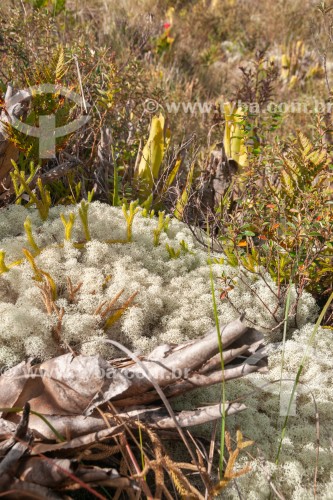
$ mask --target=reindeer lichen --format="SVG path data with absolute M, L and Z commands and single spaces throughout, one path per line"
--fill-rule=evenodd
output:
M 0 366 L 6 366 L 30 356 L 45 359 L 68 347 L 78 352 L 89 354 L 99 352 L 107 356 L 113 352 L 99 340 L 108 337 L 118 340 L 131 349 L 145 353 L 161 343 L 178 342 L 204 335 L 214 324 L 207 251 L 198 244 L 187 226 L 174 218 L 167 223 L 162 215 L 157 225 L 156 218 L 144 217 L 140 208 L 134 202 L 128 207 L 112 207 L 98 202 L 88 203 L 50 208 L 48 219 L 42 222 L 36 209 L 16 205 L 0 212 L 0 337 L 1 341 Z M 279 322 L 283 320 L 283 305 L 279 301 L 276 287 L 268 275 L 263 278 L 244 269 L 236 269 L 217 260 L 212 266 L 216 282 L 217 302 L 221 323 L 227 323 L 245 312 L 250 325 L 255 325 L 267 333 L 280 331 Z M 304 292 L 299 299 L 293 288 L 292 303 L 297 303 L 297 323 L 301 325 L 316 317 L 316 306 L 311 296 Z M 224 276 L 228 276 L 234 284 L 226 298 L 221 291 Z M 111 305 L 106 316 L 102 314 L 107 304 Z M 112 302 L 122 290 L 121 301 Z M 162 230 L 158 232 L 158 245 L 156 239 L 156 226 Z

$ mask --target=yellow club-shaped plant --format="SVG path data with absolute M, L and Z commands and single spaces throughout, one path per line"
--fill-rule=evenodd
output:
M 166 147 L 165 117 L 160 113 L 159 116 L 153 116 L 150 129 L 149 138 L 142 151 L 140 161 L 139 161 L 134 174 L 135 179 L 141 195 L 146 198 L 150 195 L 153 189 L 154 183 L 159 177 L 160 170 Z
M 248 153 L 246 143 L 245 145 L 246 133 L 244 127 L 245 111 L 240 107 L 236 108 L 230 102 L 226 102 L 224 105 L 225 122 L 224 141 L 224 147 L 227 157 L 236 161 L 240 167 L 244 167 L 248 165 Z
M 281 77 L 283 80 L 287 80 L 289 76 L 291 63 L 290 59 L 288 55 L 284 53 L 281 57 Z

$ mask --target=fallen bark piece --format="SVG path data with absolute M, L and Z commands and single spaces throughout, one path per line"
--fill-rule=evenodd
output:
M 245 410 L 246 406 L 244 404 L 236 403 L 231 403 L 227 401 L 223 410 L 221 404 L 218 404 L 204 407 L 200 407 L 194 410 L 176 412 L 175 414 L 178 424 L 182 427 L 190 427 L 216 420 L 222 417 L 224 411 L 225 415 L 229 416 Z M 145 410 L 139 415 L 137 410 L 135 410 L 140 417 L 140 421 L 144 421 L 145 423 L 149 423 L 153 428 L 170 429 L 176 428 L 175 422 L 168 414 L 165 408 L 161 407 L 149 412 Z
M 15 423 L 9 421 L 2 418 L 0 418 L 0 449 L 1 450 L 4 442 L 3 439 L 7 440 L 9 436 L 10 436 L 15 433 L 17 426 Z M 0 450 L 0 455 L 1 453 L 2 452 Z
M 36 484 L 28 483 L 17 480 L 15 480 L 6 491 L 6 499 L 18 500 L 17 499 L 23 500 L 27 499 L 28 500 L 34 499 L 35 500 L 60 500 L 69 499 L 69 497 L 58 494 L 47 488 L 40 486 Z
M 19 472 L 19 479 L 26 482 L 38 484 L 50 488 L 63 486 L 70 481 L 70 477 L 68 473 L 75 473 L 79 465 L 67 459 L 63 459 L 45 460 L 38 457 L 27 458 L 21 465 Z
M 56 441 L 57 437 L 55 433 L 49 425 L 50 424 L 63 438 L 68 440 L 91 433 L 97 433 L 107 427 L 105 420 L 99 415 L 94 416 L 74 415 L 71 416 L 67 415 L 48 415 L 47 420 L 48 424 L 41 419 L 35 415 L 31 415 L 30 421 L 29 425 L 39 439 Z M 116 422 L 113 426 L 117 426 L 120 422 Z M 113 427 L 112 422 L 109 422 L 110 426 Z
M 20 417 L 14 412 L 5 411 L 14 407 L 19 410 L 28 402 L 33 413 L 37 412 L 42 415 L 30 414 L 29 426 L 39 438 L 57 440 L 60 434 L 68 439 L 105 429 L 106 424 L 101 415 L 95 411 L 98 406 L 109 414 L 109 426 L 114 427 L 120 424 L 119 417 L 127 419 L 130 414 L 123 410 L 137 408 L 160 401 L 161 395 L 157 388 L 163 389 L 165 397 L 173 397 L 188 393 L 188 391 L 245 376 L 250 373 L 265 370 L 268 362 L 262 356 L 263 335 L 255 330 L 247 328 L 243 320 L 239 319 L 221 327 L 221 338 L 223 347 L 224 373 L 222 375 L 218 337 L 215 329 L 203 338 L 175 346 L 166 345 L 160 346 L 147 357 L 129 359 L 123 358 L 107 361 L 98 356 L 89 356 L 65 354 L 33 366 L 30 362 L 22 363 L 0 375 L 0 407 L 3 411 L 3 420 L 18 423 Z M 205 412 L 201 409 L 196 418 L 194 414 L 179 417 L 180 426 L 193 425 L 192 421 L 219 418 L 217 406 L 212 413 Z M 144 421 L 151 421 L 151 416 L 155 414 L 154 422 L 161 418 L 156 407 L 146 408 L 146 414 L 140 417 Z M 116 419 L 110 416 L 107 404 L 109 401 L 120 410 Z M 228 410 L 229 415 L 244 408 L 232 404 Z M 162 425 L 174 427 L 167 418 Z M 0 422 L 0 430 L 5 426 Z
M 221 328 L 221 339 L 223 347 L 224 372 L 222 372 L 217 331 L 213 330 L 203 338 L 187 342 L 181 345 L 164 345 L 157 348 L 148 356 L 139 358 L 123 348 L 130 357 L 107 361 L 98 356 L 89 356 L 65 354 L 33 367 L 28 360 L 0 376 L 0 407 L 2 414 L 0 425 L 4 438 L 0 451 L 0 491 L 11 492 L 8 498 L 30 498 L 62 498 L 56 494 L 84 487 L 96 496 L 95 486 L 107 486 L 120 492 L 147 491 L 147 496 L 153 498 L 147 485 L 140 476 L 140 469 L 127 441 L 127 432 L 133 438 L 138 431 L 145 430 L 155 443 L 154 434 L 175 431 L 182 435 L 182 429 L 215 421 L 224 415 L 231 416 L 246 409 L 243 403 L 226 401 L 224 407 L 218 404 L 176 412 L 171 408 L 167 398 L 184 394 L 193 389 L 205 387 L 267 368 L 267 361 L 263 356 L 263 336 L 258 332 L 249 328 L 239 319 Z M 116 454 L 126 456 L 128 477 L 122 472 L 109 467 L 100 460 L 108 460 Z M 102 466 L 96 467 L 94 461 L 100 462 Z
M 215 328 L 207 336 L 192 343 L 183 345 L 183 348 L 179 347 L 174 351 L 170 349 L 168 355 L 164 356 L 166 351 L 156 351 L 146 361 L 142 361 L 142 365 L 148 369 L 151 376 L 162 387 L 170 384 L 186 374 L 196 370 L 219 351 L 218 336 Z M 128 396 L 142 391 L 143 386 L 146 390 L 152 387 L 152 383 L 146 378 L 144 371 L 141 365 L 137 365 L 126 372 L 131 379 L 132 383 L 126 392 L 123 396 Z M 241 337 L 249 330 L 241 320 L 236 320 L 231 323 L 221 327 L 222 346 L 227 347 Z
M 0 491 L 5 490 L 11 483 L 16 473 L 19 466 L 19 460 L 26 454 L 28 450 L 28 445 L 17 442 L 10 450 L 3 459 L 0 464 Z
M 56 429 L 57 433 L 64 438 L 72 439 L 79 436 L 83 436 L 90 432 L 98 434 L 101 431 L 106 430 L 106 424 L 104 419 L 99 416 L 89 416 L 89 417 L 77 415 L 69 416 L 48 416 L 47 419 L 48 424 L 37 416 L 31 414 L 29 425 L 30 429 L 34 432 L 35 436 L 43 440 L 56 440 L 57 436 L 52 428 Z M 160 407 L 140 407 L 130 408 L 126 411 L 120 411 L 116 416 L 109 413 L 105 413 L 110 429 L 107 429 L 110 433 L 119 431 L 119 422 L 123 422 L 140 419 L 144 423 L 155 425 L 159 422 L 165 420 L 161 425 L 165 428 L 175 428 L 175 422 L 169 418 L 168 413 Z M 214 405 L 210 407 L 206 407 L 207 413 L 198 408 L 188 412 L 185 419 L 183 413 L 175 413 L 178 423 L 182 427 L 198 425 L 198 421 L 201 417 L 202 423 L 215 420 L 221 417 L 221 409 L 220 405 Z M 226 415 L 228 416 L 244 410 L 247 406 L 226 402 Z M 207 409 L 211 408 L 211 414 Z
M 14 367 L 9 369 L 3 373 L 0 377 L 0 415 L 2 415 L 2 408 L 11 408 L 17 404 L 15 404 L 20 396 L 28 380 L 31 376 L 31 369 L 32 369 L 30 361 L 26 362 L 22 362 Z
M 69 455 L 85 449 L 91 445 L 97 442 L 99 443 L 112 437 L 117 434 L 124 429 L 124 425 L 121 424 L 114 427 L 110 427 L 99 431 L 90 433 L 70 440 L 65 442 L 59 443 L 38 443 L 33 446 L 32 455 L 50 452 L 56 452 L 58 455 L 63 453 Z
M 2 451 L 7 452 L 0 464 L 0 488 L 6 489 L 12 482 L 16 474 L 21 458 L 28 452 L 30 443 L 32 440 L 32 435 L 28 428 L 30 409 L 29 403 L 25 403 L 21 419 L 16 429 L 13 437 L 5 441 L 7 448 L 5 446 Z

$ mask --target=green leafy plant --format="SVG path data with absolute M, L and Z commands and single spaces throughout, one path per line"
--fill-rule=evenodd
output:
M 156 229 L 154 231 L 154 246 L 158 246 L 160 241 L 160 236 L 162 232 L 167 230 L 170 218 L 169 216 L 165 217 L 165 212 L 159 212 L 158 217 L 158 225 Z
M 258 189 L 255 177 L 247 180 L 246 194 L 238 201 L 229 224 L 223 226 L 223 234 L 220 238 L 227 261 L 234 267 L 242 265 L 251 272 L 260 273 L 262 269 L 266 269 L 279 287 L 287 286 L 291 278 L 296 284 L 300 294 L 304 289 L 312 292 L 319 300 L 332 289 L 332 212 L 329 202 L 331 189 L 329 183 L 330 162 L 326 150 L 319 146 L 314 146 L 301 132 L 296 139 L 290 142 L 286 151 L 282 155 L 278 146 L 273 150 L 274 159 L 273 170 L 276 181 L 274 185 L 268 177 L 265 189 Z
M 70 241 L 71 240 L 71 236 L 74 223 L 76 218 L 74 213 L 70 213 L 68 217 L 68 219 L 66 219 L 65 215 L 61 214 L 60 217 L 62 222 L 64 226 L 65 234 L 65 239 L 66 241 Z
M 89 203 L 82 199 L 81 204 L 81 205 L 79 209 L 79 214 L 83 227 L 85 235 L 86 241 L 90 241 L 92 239 L 91 238 L 88 221 L 88 215 Z
M 127 242 L 131 242 L 132 240 L 132 230 L 134 218 L 137 213 L 138 213 L 139 209 L 138 205 L 138 201 L 132 201 L 129 206 L 129 209 L 126 204 L 123 204 L 122 208 L 123 214 L 125 218 L 127 226 Z
M 177 249 L 177 250 L 173 248 L 173 247 L 168 244 L 166 244 L 166 248 L 168 252 L 170 259 L 177 259 L 179 258 L 181 253 L 181 249 Z
M 13 179 L 16 192 L 21 196 L 24 192 L 29 195 L 30 199 L 27 205 L 28 206 L 35 204 L 39 212 L 40 216 L 42 220 L 46 220 L 48 216 L 49 210 L 52 203 L 49 191 L 40 178 L 37 179 L 37 186 L 40 194 L 40 198 L 37 197 L 35 193 L 32 189 L 29 184 L 36 171 L 32 165 L 30 174 L 26 179 L 24 171 L 19 171 L 18 167 L 14 161 L 13 166 L 14 170 L 12 174 L 12 179 Z
M 41 9 L 45 9 L 49 10 L 52 14 L 53 15 L 57 15 L 59 14 L 66 9 L 66 0 L 28 0 L 28 1 L 32 6 L 33 8 L 38 10 Z

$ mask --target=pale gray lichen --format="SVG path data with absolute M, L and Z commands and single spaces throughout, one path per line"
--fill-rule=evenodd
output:
M 333 393 L 333 353 L 332 330 L 320 328 L 316 334 L 313 344 L 308 350 L 300 380 L 296 393 L 296 399 L 289 418 L 278 466 L 275 462 L 285 418 L 285 409 L 289 402 L 293 383 L 314 329 L 314 324 L 308 324 L 293 334 L 285 344 L 282 380 L 288 381 L 287 386 L 282 385 L 283 393 L 280 398 L 280 386 L 283 343 L 277 343 L 270 346 L 268 362 L 269 370 L 267 374 L 254 373 L 244 378 L 227 382 L 226 387 L 226 400 L 236 400 L 246 404 L 247 410 L 227 418 L 226 427 L 234 438 L 236 433 L 239 428 L 245 436 L 255 442 L 253 446 L 240 454 L 237 465 L 238 469 L 250 464 L 251 471 L 237 479 L 237 490 L 233 481 L 219 498 L 234 500 L 239 498 L 239 490 L 244 498 L 252 500 L 266 500 L 270 495 L 269 478 L 283 497 L 292 500 L 302 500 L 313 497 L 313 490 L 317 448 L 317 424 L 319 428 L 317 494 L 318 498 L 328 500 L 332 498 L 333 484 L 332 461 L 332 446 L 333 424 L 332 415 Z M 179 398 L 172 404 L 176 410 L 188 409 L 219 401 L 221 396 L 221 387 L 217 386 L 187 394 L 186 398 Z M 205 434 L 208 438 L 211 433 L 211 426 L 201 426 L 199 435 Z
M 167 232 L 161 233 L 158 247 L 153 245 L 153 234 L 158 222 L 139 213 L 135 216 L 132 243 L 107 243 L 106 240 L 123 240 L 126 236 L 126 225 L 121 209 L 94 202 L 89 209 L 91 240 L 78 249 L 69 241 L 64 241 L 64 228 L 59 214 L 79 213 L 76 206 L 51 208 L 48 220 L 42 223 L 36 210 L 16 206 L 0 211 L 0 246 L 6 253 L 6 264 L 22 258 L 22 247 L 30 248 L 22 227 L 28 214 L 32 223 L 34 239 L 42 251 L 35 259 L 36 265 L 54 279 L 58 290 L 57 307 L 63 310 L 61 337 L 65 343 L 86 354 L 100 352 L 106 356 L 114 354 L 102 339 L 112 338 L 137 352 L 147 353 L 161 343 L 177 343 L 204 335 L 214 324 L 207 252 L 195 241 L 189 229 L 179 221 L 171 220 Z M 333 489 L 333 475 L 331 471 L 331 441 L 332 431 L 331 414 L 333 378 L 332 369 L 332 340 L 330 330 L 319 330 L 310 360 L 305 365 L 297 400 L 297 416 L 290 418 L 279 467 L 274 464 L 283 417 L 279 415 L 278 383 L 267 390 L 259 388 L 269 381 L 280 378 L 281 349 L 269 354 L 269 375 L 256 374 L 227 383 L 227 398 L 231 400 L 245 394 L 246 411 L 228 420 L 228 429 L 232 434 L 238 425 L 245 436 L 254 440 L 260 450 L 249 474 L 238 479 L 238 484 L 247 499 L 263 499 L 269 496 L 268 475 L 273 474 L 272 480 L 287 498 L 298 500 L 311 496 L 316 447 L 315 414 L 312 394 L 316 398 L 321 420 L 321 437 L 319 453 L 318 495 L 328 500 Z M 56 355 L 58 347 L 52 336 L 52 328 L 58 323 L 56 314 L 48 314 L 34 279 L 34 272 L 26 259 L 21 264 L 0 275 L 0 367 L 11 366 L 28 357 L 48 358 Z M 275 329 L 277 323 L 283 319 L 283 305 L 277 299 L 277 288 L 269 276 L 260 277 L 240 268 L 234 268 L 224 263 L 213 263 L 212 268 L 215 281 L 217 305 L 221 323 L 226 323 L 238 317 L 240 312 L 245 312 L 250 324 L 254 323 L 270 337 L 272 330 L 281 337 L 281 329 Z M 294 377 L 319 310 L 310 294 L 303 293 L 297 306 L 297 323 L 300 328 L 286 344 L 284 377 Z M 124 288 L 124 300 L 138 291 L 135 301 L 116 324 L 106 331 L 102 327 L 100 315 L 93 314 L 101 304 L 114 298 Z M 181 409 L 219 400 L 221 388 L 215 387 L 187 395 L 181 402 Z M 229 300 L 220 300 L 221 275 L 233 280 L 233 288 L 229 293 Z M 186 241 L 189 252 L 180 252 L 179 258 L 171 260 L 166 244 L 179 250 L 181 241 Z M 72 241 L 83 241 L 84 233 L 78 215 L 72 233 Z M 66 289 L 67 277 L 74 286 L 81 284 L 74 303 L 70 301 Z M 238 498 L 232 484 L 223 494 L 223 498 Z M 294 287 L 291 294 L 291 303 L 295 304 L 296 294 Z M 244 455 L 238 463 L 250 460 Z
M 61 335 L 64 342 L 87 354 L 98 351 L 108 355 L 113 351 L 98 339 L 111 338 L 138 352 L 148 352 L 161 343 L 176 343 L 204 335 L 214 323 L 207 252 L 196 242 L 186 225 L 176 220 L 170 221 L 168 230 L 160 235 L 159 246 L 153 246 L 153 233 L 158 221 L 138 213 L 133 223 L 133 241 L 129 243 L 106 243 L 106 240 L 124 240 L 126 236 L 126 223 L 121 209 L 94 201 L 89 208 L 89 222 L 92 239 L 81 248 L 77 248 L 69 241 L 64 241 L 64 227 L 59 215 L 74 212 L 77 216 L 72 233 L 72 241 L 83 241 L 84 233 L 78 215 L 78 206 L 53 207 L 46 222 L 41 221 L 36 210 L 13 206 L 0 212 L 0 246 L 6 253 L 6 264 L 22 258 L 22 247 L 30 248 L 22 226 L 29 214 L 35 241 L 43 250 L 35 259 L 36 265 L 52 277 L 60 292 L 56 304 L 64 310 Z M 50 331 L 57 321 L 56 315 L 47 314 L 30 263 L 26 259 L 0 276 L 0 337 L 4 348 L 0 353 L 0 366 L 8 366 L 18 359 L 36 355 L 42 359 L 51 357 L 57 351 Z M 268 275 L 265 280 L 254 274 L 223 264 L 214 263 L 212 267 L 215 278 L 216 293 L 219 315 L 222 323 L 226 323 L 238 317 L 244 311 L 249 322 L 268 332 L 277 325 L 269 310 L 273 311 L 279 322 L 283 317 L 283 306 L 278 304 L 275 285 Z M 124 288 L 123 300 L 138 292 L 134 303 L 117 323 L 106 332 L 101 328 L 101 318 L 94 313 L 100 304 L 113 298 Z M 298 325 L 306 324 L 317 312 L 315 302 L 309 294 L 304 293 L 298 303 Z M 221 274 L 234 279 L 234 289 L 228 293 L 230 300 L 221 301 L 219 289 Z M 82 283 L 74 303 L 70 302 L 65 292 L 67 277 L 75 285 Z M 189 252 L 181 251 L 178 259 L 171 259 L 166 247 L 166 243 L 178 250 L 182 241 L 186 242 Z

